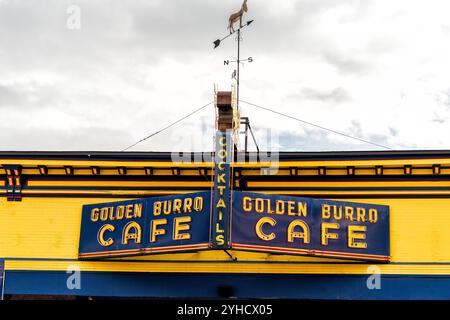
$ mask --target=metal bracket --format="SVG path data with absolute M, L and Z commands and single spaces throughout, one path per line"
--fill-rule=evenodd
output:
M 231 259 L 234 261 L 237 261 L 237 258 L 232 256 L 227 250 L 223 250 L 230 258 Z

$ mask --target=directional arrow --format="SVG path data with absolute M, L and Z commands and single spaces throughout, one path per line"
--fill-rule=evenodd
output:
M 253 57 L 248 57 L 247 59 L 243 59 L 237 60 L 237 57 L 236 59 L 235 57 L 236 60 L 224 60 L 224 65 L 228 65 L 229 63 L 233 63 L 240 62 L 238 63 L 246 62 L 250 63 L 253 62 Z
M 239 31 L 245 27 L 250 25 L 254 20 L 249 20 L 251 21 L 247 21 L 247 23 L 241 27 L 239 29 L 232 32 L 226 36 L 221 39 L 218 39 L 213 42 L 214 46 L 214 50 L 215 49 L 220 45 L 221 41 L 225 40 L 227 38 L 238 31 Z

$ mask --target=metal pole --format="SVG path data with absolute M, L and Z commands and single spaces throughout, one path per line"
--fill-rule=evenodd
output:
M 239 28 L 237 32 L 237 39 L 238 43 L 237 48 L 238 46 L 237 59 L 237 101 L 236 103 L 238 111 L 239 109 L 239 93 L 240 75 L 239 71 L 240 63 L 240 29 L 242 28 Z
M 260 152 L 259 147 L 257 143 L 251 127 L 249 120 L 248 121 L 248 126 L 250 130 L 250 132 L 252 136 L 254 142 L 257 149 L 258 154 Z
M 249 122 L 248 118 L 245 118 L 245 149 L 244 149 L 246 153 L 248 150 L 248 128 Z

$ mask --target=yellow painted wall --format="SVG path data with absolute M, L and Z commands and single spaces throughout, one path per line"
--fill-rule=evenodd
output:
M 6 270 L 64 270 L 76 266 L 86 271 L 190 272 L 333 274 L 359 274 L 367 272 L 368 264 L 338 260 L 319 258 L 230 251 L 237 261 L 233 262 L 224 251 L 207 251 L 191 253 L 131 257 L 106 261 L 77 261 L 82 206 L 86 204 L 126 200 L 117 198 L 64 198 L 64 192 L 93 193 L 123 196 L 127 194 L 145 195 L 185 193 L 182 186 L 203 189 L 211 187 L 211 180 L 199 181 L 103 181 L 94 175 L 90 181 L 79 182 L 63 178 L 49 182 L 39 178 L 39 171 L 36 166 L 42 164 L 47 165 L 51 174 L 64 174 L 63 166 L 74 166 L 78 175 L 90 175 L 89 166 L 96 165 L 102 166 L 103 174 L 117 174 L 113 166 L 126 166 L 131 174 L 146 175 L 144 167 L 148 166 L 155 167 L 154 175 L 171 175 L 172 162 L 100 161 L 9 159 L 1 159 L 0 164 L 20 164 L 24 166 L 24 174 L 29 175 L 28 187 L 62 186 L 103 186 L 112 185 L 134 187 L 132 191 L 122 190 L 44 190 L 57 197 L 27 197 L 32 194 L 43 192 L 38 189 L 24 188 L 22 201 L 10 202 L 4 197 L 0 197 L 0 258 L 6 258 Z M 435 274 L 450 275 L 450 198 L 420 198 L 352 199 L 335 199 L 386 205 L 390 205 L 391 263 L 379 265 L 381 272 L 389 274 Z M 375 182 L 360 180 L 345 182 L 316 181 L 307 182 L 300 179 L 294 182 L 249 181 L 247 188 L 268 188 L 264 193 L 281 193 L 270 188 L 283 187 L 294 187 L 282 193 L 305 196 L 327 193 L 332 200 L 334 196 L 352 194 L 367 196 L 371 194 L 400 195 L 411 194 L 409 190 L 363 190 L 358 187 L 421 187 L 413 192 L 427 197 L 437 194 L 450 194 L 450 182 L 446 181 L 404 179 L 400 181 L 385 179 Z M 432 165 L 442 164 L 442 174 L 450 175 L 450 158 L 421 159 L 365 160 L 313 161 L 281 162 L 277 176 L 291 175 L 289 167 L 299 167 L 298 175 L 318 175 L 317 166 L 327 166 L 327 175 L 346 175 L 346 166 L 356 166 L 355 175 L 375 175 L 375 165 L 384 165 L 384 176 L 403 174 L 402 165 L 419 166 L 413 170 L 415 175 L 433 174 Z M 232 167 L 241 167 L 243 176 L 259 176 L 262 163 L 239 163 Z M 180 174 L 198 175 L 198 168 L 211 169 L 212 163 L 182 164 L 184 171 Z M 324 191 L 300 190 L 305 187 L 322 187 L 326 188 L 355 187 L 354 191 L 336 190 Z M 181 187 L 173 190 L 147 190 L 140 188 L 151 186 Z M 432 190 L 426 187 L 445 187 L 439 190 Z M 0 168 L 0 174 L 4 174 L 4 169 Z M 0 186 L 4 186 L 4 181 L 0 180 Z
M 232 252 L 238 259 L 238 263 L 232 263 L 227 255 L 221 251 L 209 251 L 196 253 L 172 254 L 128 258 L 124 260 L 145 260 L 149 263 L 74 261 L 51 261 L 52 259 L 77 259 L 82 206 L 84 204 L 124 200 L 120 199 L 46 198 L 23 198 L 21 202 L 9 202 L 4 198 L 0 198 L 0 257 L 7 258 L 6 269 L 32 269 L 59 270 L 75 263 L 84 270 L 166 272 L 246 272 L 269 273 L 363 273 L 367 267 L 363 265 L 356 266 L 343 261 L 341 265 L 327 265 L 326 262 L 339 260 L 305 257 L 239 252 Z M 393 264 L 381 266 L 385 273 L 434 273 L 450 274 L 450 266 L 431 266 L 434 262 L 450 262 L 450 199 L 345 199 L 349 201 L 383 204 L 390 206 L 391 227 L 391 252 Z M 395 264 L 399 262 L 422 262 L 430 264 L 408 266 Z M 24 260 L 16 260 L 13 258 L 46 258 L 50 261 Z M 298 262 L 314 262 L 324 262 L 324 264 L 301 264 Z M 198 261 L 206 261 L 199 265 Z

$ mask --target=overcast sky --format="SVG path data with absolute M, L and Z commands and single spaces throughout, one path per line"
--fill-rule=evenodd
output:
M 213 51 L 214 39 L 227 34 L 228 15 L 240 8 L 241 0 L 72 0 L 0 0 L 0 150 L 120 150 L 188 113 L 213 100 L 215 84 L 221 90 L 230 90 L 233 66 L 223 66 L 223 60 L 236 58 L 236 42 L 232 36 Z M 427 0 L 359 0 L 248 0 L 248 11 L 243 20 L 256 20 L 243 33 L 242 58 L 253 57 L 254 61 L 241 68 L 241 99 L 335 130 L 396 149 L 450 149 L 450 1 Z M 284 151 L 355 150 L 383 150 L 242 104 L 242 116 L 249 116 L 261 148 Z M 214 125 L 214 108 L 210 106 L 179 124 L 131 149 L 136 151 L 211 150 Z

